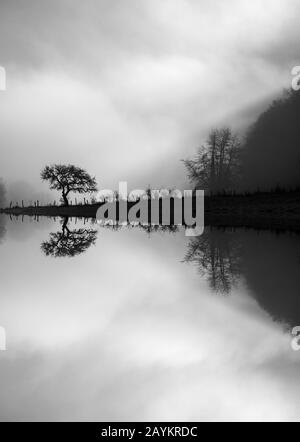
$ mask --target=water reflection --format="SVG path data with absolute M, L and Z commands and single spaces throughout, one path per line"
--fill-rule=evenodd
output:
M 86 252 L 90 247 L 96 243 L 97 239 L 98 231 L 90 227 L 80 228 L 79 229 L 70 227 L 70 219 L 66 217 L 61 220 L 61 231 L 53 232 L 50 233 L 50 237 L 48 241 L 43 241 L 41 245 L 41 249 L 47 257 L 48 256 L 57 258 L 74 257 Z M 137 227 L 149 234 L 159 232 L 178 233 L 180 229 L 176 226 L 143 225 L 139 223 L 135 226 L 130 224 L 129 227 Z M 124 226 L 117 224 L 111 224 L 101 225 L 108 230 L 116 231 L 120 231 Z M 95 225 L 95 220 L 93 219 L 88 221 Z
M 0 419 L 45 420 L 162 420 L 166 421 L 185 420 L 300 419 L 300 383 L 299 378 L 300 354 L 291 350 L 291 336 L 278 320 L 287 321 L 293 326 L 300 324 L 299 294 L 300 282 L 299 270 L 300 242 L 297 234 L 278 234 L 262 231 L 206 228 L 204 236 L 190 239 L 181 231 L 173 235 L 154 233 L 149 237 L 147 229 L 106 227 L 100 230 L 93 224 L 70 220 L 12 220 L 7 217 L 6 240 L 0 247 L 1 267 L 0 325 L 7 330 L 7 352 L 0 353 Z M 73 248 L 79 241 L 77 231 L 99 231 L 94 238 L 95 247 Z M 41 243 L 52 243 L 50 256 L 76 256 L 76 259 L 49 259 L 40 248 Z M 212 291 L 221 294 L 225 293 L 231 296 L 212 296 Z M 184 255 L 192 266 L 181 262 Z
M 246 284 L 252 296 L 267 313 L 275 320 L 293 326 L 300 324 L 300 274 L 299 270 L 300 258 L 300 236 L 296 232 L 270 231 L 249 229 L 216 227 L 206 227 L 203 235 L 181 242 L 182 254 L 184 254 L 184 262 L 192 264 L 196 267 L 201 279 L 206 279 L 212 292 L 222 295 L 230 295 L 242 280 Z M 77 227 L 78 218 L 74 220 L 67 217 L 60 220 L 60 230 L 49 233 L 49 238 L 41 241 L 41 249 L 45 256 L 59 258 L 75 257 L 83 254 L 88 251 L 91 246 L 96 244 L 100 227 L 107 231 L 121 232 L 125 229 L 120 225 L 108 225 L 97 226 L 93 219 L 83 221 L 81 227 Z M 21 217 L 22 224 L 18 220 L 10 222 L 10 233 L 15 239 L 30 238 L 34 235 L 34 231 L 48 229 L 57 224 L 55 219 L 34 219 Z M 180 236 L 180 229 L 176 226 L 155 226 L 138 224 L 134 226 L 129 224 L 125 230 L 139 230 L 146 233 L 153 239 L 160 233 L 172 233 Z M 0 243 L 6 232 L 6 216 L 0 216 Z
M 260 306 L 276 320 L 292 326 L 300 324 L 300 299 L 299 295 L 300 285 L 300 236 L 295 233 L 272 232 L 268 231 L 209 227 L 201 237 L 190 239 L 184 261 L 195 264 L 200 274 L 207 279 L 212 290 L 217 293 L 224 294 L 229 294 L 241 279 L 246 283 L 254 298 L 259 302 Z
M 233 287 L 239 279 L 241 271 L 241 257 L 242 247 L 241 243 L 233 230 L 229 232 L 222 229 L 217 229 L 211 228 L 206 230 L 202 236 L 190 239 L 184 261 L 196 264 L 199 272 L 202 276 L 206 276 L 213 291 L 223 294 L 229 294 Z
M 300 299 L 298 295 L 300 287 L 300 274 L 299 270 L 300 254 L 300 237 L 297 233 L 275 231 L 275 232 L 250 229 L 215 227 L 206 227 L 204 235 L 190 239 L 186 247 L 184 262 L 195 265 L 201 278 L 205 278 L 214 294 L 229 295 L 237 286 L 239 282 L 243 280 L 261 307 L 271 315 L 273 319 L 292 326 L 300 324 Z M 96 244 L 99 230 L 99 226 L 95 229 L 95 220 L 84 221 L 84 225 L 79 228 L 69 218 L 65 218 L 60 221 L 60 231 L 49 233 L 49 239 L 41 242 L 41 249 L 46 256 L 58 258 L 74 257 L 86 253 L 91 246 Z M 181 230 L 176 226 L 154 226 L 137 224 L 136 226 L 128 225 L 128 229 L 138 228 L 153 238 L 158 233 L 171 233 L 178 234 Z M 100 227 L 117 232 L 123 230 L 122 226 L 108 224 Z M 0 217 L 0 240 L 5 234 L 5 217 Z
M 83 253 L 87 251 L 91 245 L 95 245 L 97 239 L 97 235 L 98 231 L 91 228 L 70 229 L 68 223 L 69 225 L 69 218 L 67 217 L 61 221 L 61 231 L 54 233 L 50 233 L 50 237 L 48 241 L 44 241 L 41 245 L 41 248 L 45 255 L 57 258 L 68 257 L 74 257 Z

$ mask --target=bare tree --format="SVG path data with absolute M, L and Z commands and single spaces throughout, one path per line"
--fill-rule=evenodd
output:
M 71 165 L 57 165 L 46 166 L 41 173 L 42 180 L 50 182 L 50 189 L 55 190 L 62 191 L 62 201 L 65 206 L 69 206 L 68 196 L 70 192 L 82 194 L 87 193 L 92 193 L 97 191 L 97 184 L 95 178 L 90 176 L 85 170 L 75 166 Z
M 237 135 L 233 134 L 229 128 L 224 128 L 220 130 L 216 129 L 212 130 L 205 145 L 198 149 L 198 151 L 194 159 L 183 160 L 188 173 L 188 177 L 194 185 L 194 187 L 210 191 L 212 194 L 217 192 L 224 191 L 233 190 L 238 184 L 240 176 L 240 160 L 241 144 Z

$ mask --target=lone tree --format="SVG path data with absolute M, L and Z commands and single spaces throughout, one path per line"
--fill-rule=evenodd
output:
M 57 165 L 46 166 L 41 173 L 41 179 L 50 182 L 50 189 L 55 190 L 62 191 L 62 200 L 65 206 L 69 206 L 68 196 L 70 192 L 79 193 L 79 194 L 88 193 L 92 193 L 97 191 L 97 184 L 95 178 L 90 176 L 86 171 L 80 168 L 76 167 L 72 165 Z

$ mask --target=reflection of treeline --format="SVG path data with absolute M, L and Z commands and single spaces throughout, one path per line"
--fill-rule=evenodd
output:
M 106 229 L 114 231 L 119 231 L 125 228 L 130 229 L 135 229 L 137 228 L 149 234 L 154 233 L 175 233 L 179 232 L 180 228 L 180 226 L 174 225 L 173 224 L 169 225 L 156 225 L 144 223 L 135 222 L 126 224 L 117 222 L 110 222 L 112 221 L 105 223 L 101 223 L 100 226 L 105 228 Z
M 278 189 L 294 190 L 300 187 L 300 177 L 299 173 L 300 159 L 299 147 L 300 143 L 300 129 L 298 118 L 300 111 L 300 94 L 294 91 L 287 91 L 281 99 L 274 101 L 270 107 L 264 112 L 250 128 L 243 139 L 234 134 L 229 128 L 217 129 L 212 130 L 206 142 L 198 151 L 195 157 L 184 161 L 189 177 L 195 188 L 204 189 L 212 193 L 253 192 L 258 190 L 271 191 Z
M 193 238 L 189 242 L 185 258 L 185 262 L 194 264 L 201 275 L 207 279 L 212 290 L 217 293 L 224 294 L 229 294 L 239 280 L 243 280 L 249 294 L 254 297 L 261 307 L 272 316 L 272 318 L 282 323 L 292 325 L 299 324 L 300 316 L 300 299 L 299 295 L 300 279 L 299 265 L 300 249 L 299 235 L 278 230 L 273 232 L 254 229 L 210 228 L 201 237 Z
M 72 219 L 66 217 L 61 222 L 61 230 L 59 231 L 50 233 L 49 239 L 41 244 L 41 248 L 46 256 L 58 258 L 69 257 L 74 257 L 84 253 L 93 245 L 96 243 L 98 232 L 93 226 L 96 226 L 96 219 L 90 219 L 87 221 L 91 224 L 90 228 L 88 225 L 80 228 L 71 228 Z M 147 233 L 162 232 L 176 233 L 180 229 L 176 226 L 162 226 L 142 224 L 131 224 L 129 223 L 125 226 L 116 222 L 110 223 L 100 224 L 103 228 L 114 231 L 118 231 L 125 227 L 130 228 L 134 228 L 138 227 Z M 78 220 L 75 217 L 75 226 Z M 84 220 L 85 225 L 86 220 Z
M 234 230 L 228 232 L 223 229 L 211 228 L 206 230 L 202 236 L 193 238 L 189 242 L 187 251 L 184 260 L 186 262 L 195 264 L 200 274 L 206 277 L 209 282 L 210 286 L 215 292 L 225 294 L 229 293 L 232 288 L 236 283 L 240 275 L 241 269 L 240 265 L 241 251 L 241 246 Z
M 147 233 L 149 234 L 154 233 L 175 233 L 179 232 L 179 227 L 175 225 L 157 225 L 145 224 L 143 225 L 139 225 L 139 227 Z

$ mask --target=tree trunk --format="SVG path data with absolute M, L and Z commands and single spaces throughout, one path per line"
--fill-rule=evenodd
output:
M 67 194 L 63 192 L 62 196 L 64 201 L 64 205 L 67 206 L 69 206 L 69 202 L 67 196 Z
M 62 232 L 64 237 L 67 237 L 70 232 L 68 228 L 68 225 L 69 219 L 70 218 L 66 217 L 63 222 L 62 228 Z

